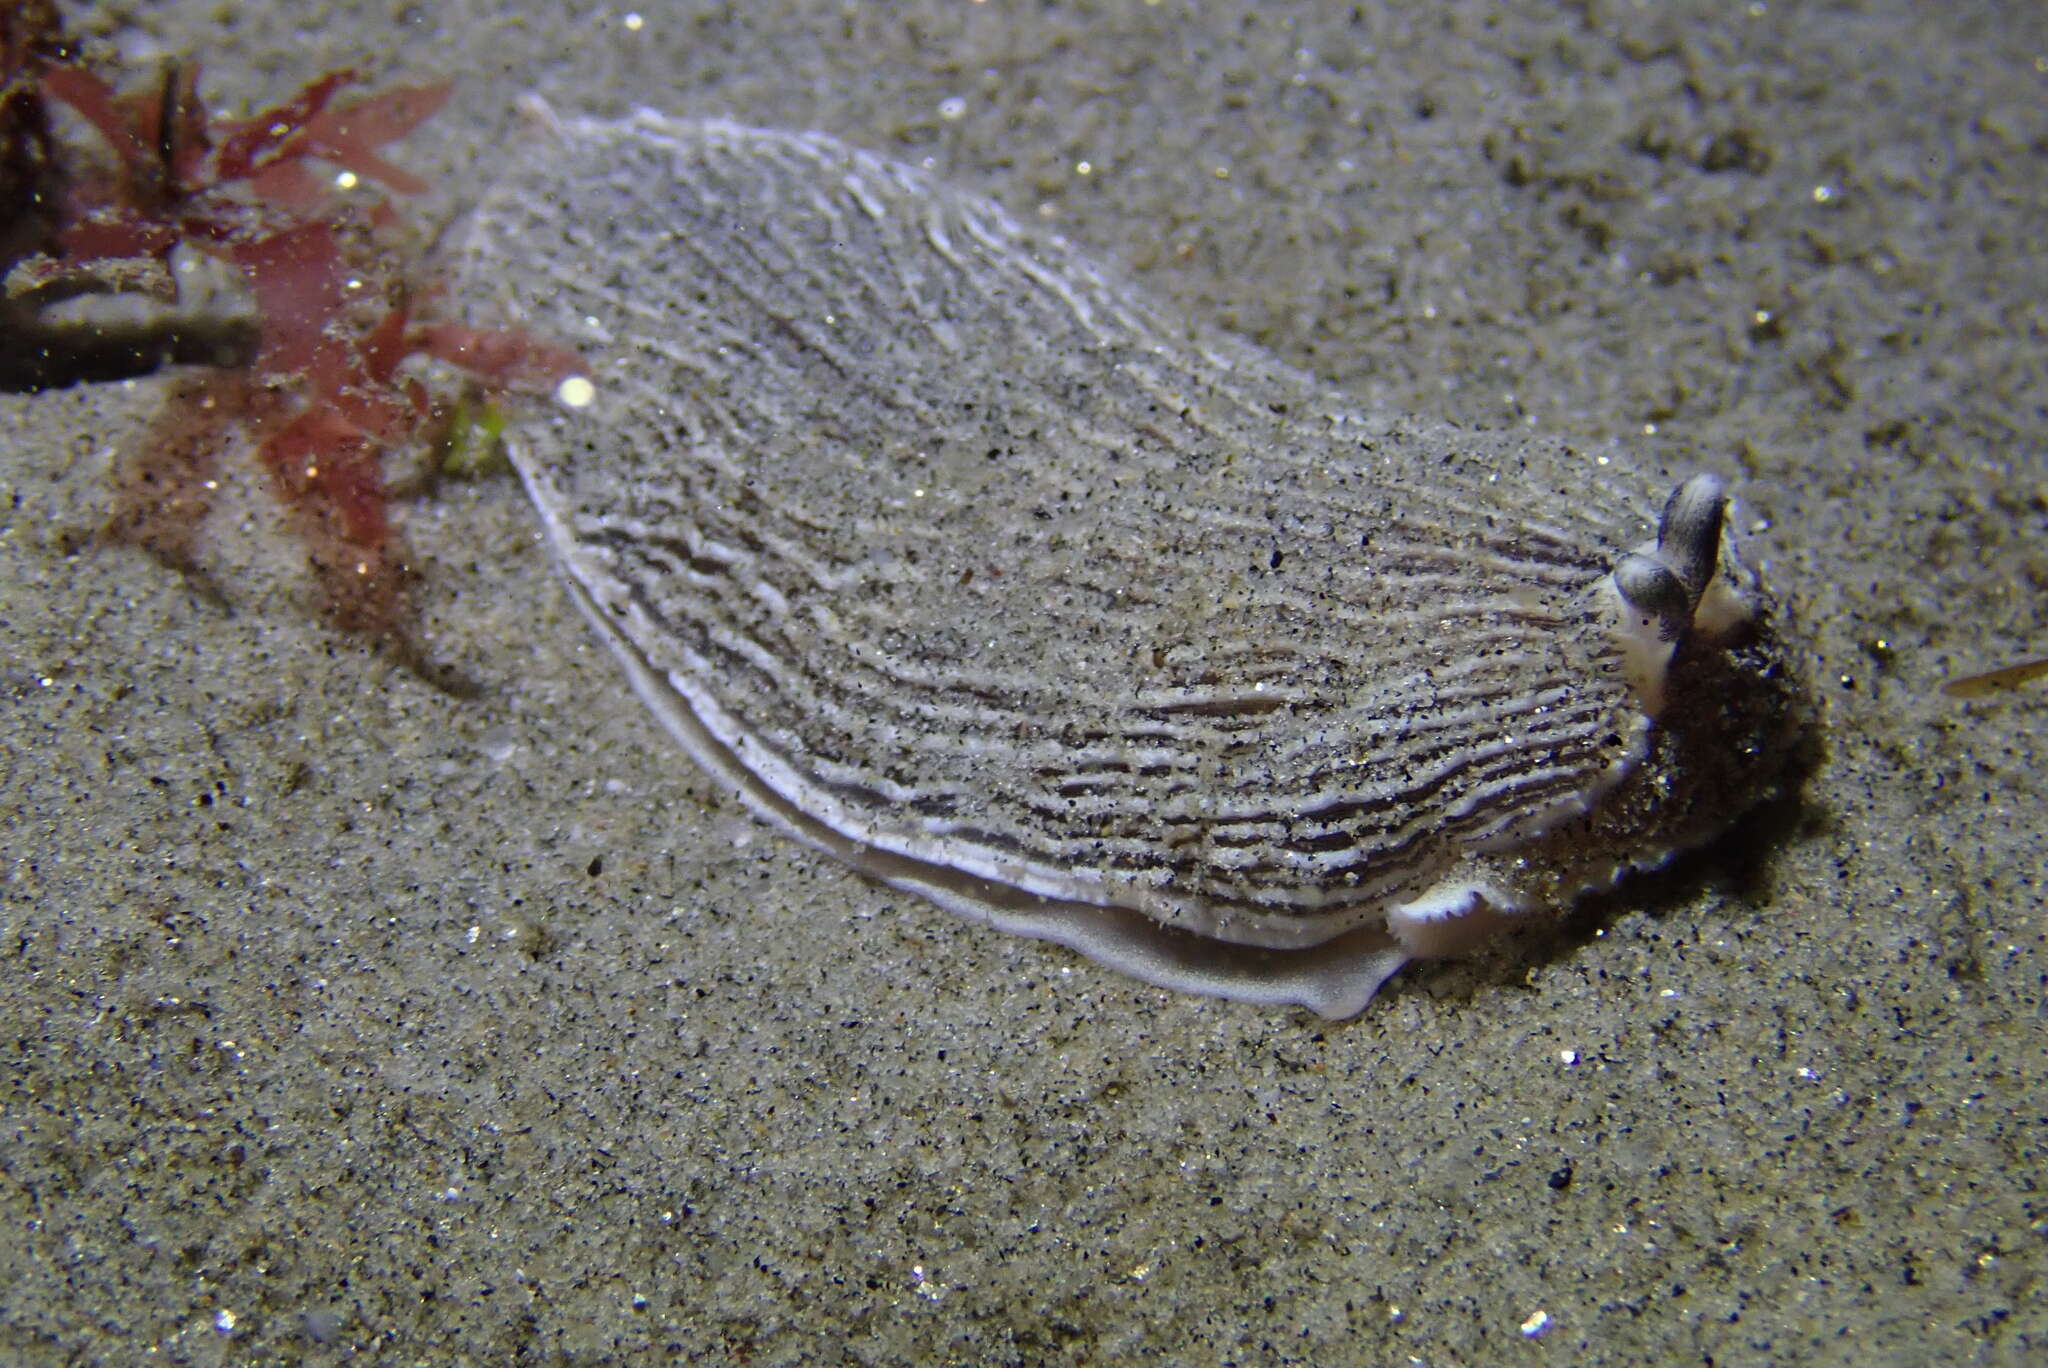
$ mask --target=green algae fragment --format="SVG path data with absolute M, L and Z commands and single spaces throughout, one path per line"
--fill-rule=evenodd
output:
M 504 473 L 510 469 L 502 439 L 506 419 L 501 409 L 488 401 L 473 402 L 465 400 L 458 404 L 442 444 L 439 467 L 444 476 L 461 479 L 475 479 Z

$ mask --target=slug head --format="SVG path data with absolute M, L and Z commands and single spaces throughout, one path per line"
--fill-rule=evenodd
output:
M 1668 668 L 1680 643 L 1691 636 L 1714 644 L 1732 639 L 1750 622 L 1754 612 L 1743 591 L 1717 572 L 1721 569 L 1727 496 L 1723 482 L 1716 476 L 1700 473 L 1679 484 L 1665 504 L 1655 538 L 1620 556 L 1602 591 L 1625 674 L 1649 717 L 1658 717 L 1665 707 Z

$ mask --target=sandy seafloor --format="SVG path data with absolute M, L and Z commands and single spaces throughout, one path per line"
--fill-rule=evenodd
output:
M 2048 1352 L 2043 688 L 1967 704 L 1940 695 L 1945 677 L 2048 652 L 2048 19 L 2040 5 L 1496 4 L 649 5 L 636 33 L 614 8 L 446 6 L 107 5 L 72 21 L 131 53 L 198 51 L 221 104 L 267 99 L 358 55 L 386 81 L 460 74 L 458 99 L 399 153 L 441 188 L 422 212 L 444 216 L 484 182 L 520 91 L 607 113 L 638 104 L 823 130 L 936 168 L 1112 258 L 1186 312 L 1235 328 L 1373 403 L 1693 456 L 1738 478 L 1743 530 L 1813 674 L 1823 746 L 1805 788 L 1715 850 L 1469 962 L 1411 967 L 1355 1022 L 1170 995 L 873 886 L 750 820 L 659 733 L 554 581 L 516 483 L 500 478 L 403 507 L 434 653 L 485 684 L 480 699 L 450 698 L 318 625 L 295 545 L 242 457 L 207 540 L 231 614 L 137 552 L 75 546 L 108 512 L 110 455 L 153 411 L 157 382 L 7 400 L 0 435 L 0 806 L 6 875 L 0 925 L 0 1362 L 53 1363 L 2022 1363 Z

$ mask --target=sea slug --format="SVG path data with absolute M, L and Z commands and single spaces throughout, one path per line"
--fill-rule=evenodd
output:
M 481 321 L 569 342 L 590 362 L 589 384 L 512 424 L 506 440 L 575 597 L 683 749 L 769 820 L 879 879 L 989 925 L 1058 942 L 1156 985 L 1349 1016 L 1409 957 L 1453 952 L 1516 914 L 1569 900 L 1718 832 L 1780 780 L 1794 686 L 1763 586 L 1738 557 L 1718 477 L 1666 471 L 1623 452 L 1367 409 L 1243 341 L 1179 318 L 1102 264 L 929 175 L 825 137 L 641 112 L 621 121 L 553 120 L 514 156 L 459 238 L 457 301 Z

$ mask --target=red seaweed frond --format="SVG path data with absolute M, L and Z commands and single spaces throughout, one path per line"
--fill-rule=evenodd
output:
M 168 67 L 157 90 L 120 96 L 95 73 L 75 65 L 48 62 L 41 71 L 42 90 L 77 113 L 114 153 L 119 173 L 114 193 L 122 204 L 143 209 L 177 204 L 235 184 L 245 184 L 256 197 L 281 209 L 308 214 L 331 200 L 337 190 L 331 177 L 318 177 L 305 163 L 310 160 L 329 162 L 400 195 L 422 193 L 426 183 L 380 156 L 384 147 L 403 138 L 442 107 L 453 92 L 453 82 L 397 87 L 336 105 L 337 92 L 362 80 L 351 68 L 330 72 L 308 83 L 286 100 L 247 119 L 213 122 L 197 94 L 198 67 Z
M 416 330 L 412 349 L 460 367 L 493 387 L 523 393 L 544 393 L 569 376 L 589 374 L 586 361 L 574 351 L 546 343 L 518 331 L 473 329 L 457 325 L 433 324 Z
M 425 292 L 404 273 L 411 240 L 392 233 L 397 217 L 384 196 L 351 186 L 366 181 L 393 195 L 420 194 L 426 182 L 386 159 L 385 150 L 440 110 L 453 91 L 450 81 L 350 94 L 363 79 L 349 67 L 322 74 L 282 101 L 244 119 L 212 119 L 200 98 L 196 65 L 169 65 L 147 89 L 123 94 L 90 69 L 45 53 L 34 59 L 42 93 L 72 110 L 112 156 L 97 176 L 74 176 L 54 241 L 69 262 L 168 262 L 182 243 L 230 264 L 253 298 L 259 330 L 250 367 L 178 382 L 145 448 L 130 454 L 108 535 L 147 548 L 198 580 L 195 538 L 206 511 L 217 445 L 232 424 L 254 439 L 258 461 L 303 542 L 331 624 L 375 638 L 411 667 L 447 688 L 449 677 L 428 667 L 414 639 L 405 556 L 392 526 L 384 454 L 447 426 L 448 416 L 404 365 L 414 355 L 435 358 L 466 370 L 485 390 L 539 392 L 587 368 L 575 353 L 518 333 L 416 322 L 410 302 Z
M 307 84 L 287 100 L 248 119 L 221 128 L 221 146 L 215 161 L 216 174 L 223 180 L 245 179 L 284 155 L 281 149 L 302 131 L 307 122 L 320 114 L 338 90 L 361 79 L 351 69 L 342 69 L 328 73 Z

